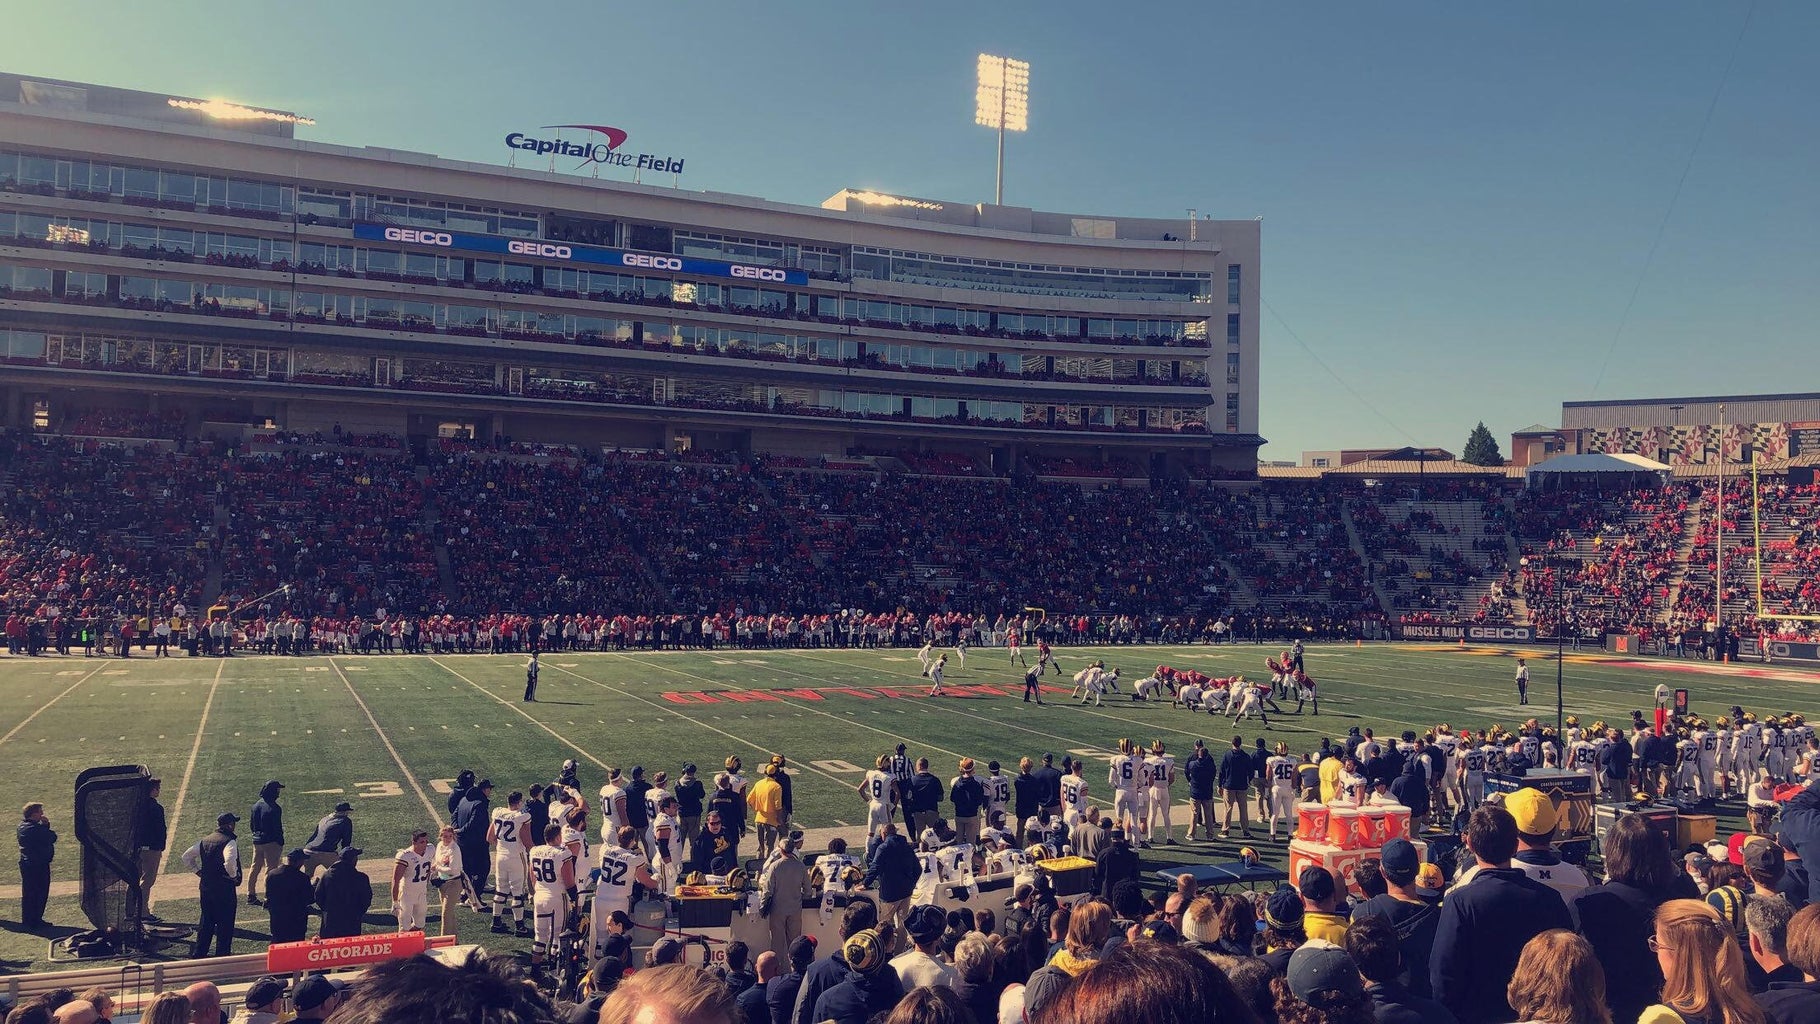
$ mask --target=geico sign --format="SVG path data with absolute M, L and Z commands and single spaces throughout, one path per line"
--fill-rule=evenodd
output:
M 788 278 L 784 271 L 772 268 L 757 267 L 734 264 L 730 266 L 730 273 L 732 277 L 755 279 L 753 280 L 782 282 Z
M 384 232 L 386 240 L 447 247 L 453 246 L 453 238 L 449 233 L 389 227 Z
M 514 240 L 508 242 L 509 253 L 565 260 L 572 259 L 572 250 L 570 246 Z
M 1531 639 L 1532 631 L 1526 627 L 1502 626 L 1498 627 L 1480 626 L 1467 627 L 1467 636 L 1476 639 L 1525 640 Z
M 681 271 L 683 266 L 681 258 L 632 253 L 621 254 L 621 263 L 626 266 L 664 270 Z

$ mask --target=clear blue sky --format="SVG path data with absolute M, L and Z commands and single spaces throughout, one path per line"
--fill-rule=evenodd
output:
M 1794 0 L 1468 3 L 969 3 L 469 2 L 174 3 L 10 6 L 0 38 L 0 69 L 295 109 L 319 120 L 304 137 L 335 143 L 381 144 L 480 161 L 503 161 L 502 133 L 518 125 L 597 120 L 628 129 L 638 147 L 688 157 L 684 185 L 812 204 L 848 185 L 968 202 L 991 199 L 993 137 L 971 124 L 973 57 L 984 49 L 1032 62 L 1031 132 L 1009 144 L 1007 201 L 1048 210 L 1169 217 L 1192 207 L 1221 218 L 1263 217 L 1265 314 L 1261 397 L 1265 458 L 1294 459 L 1301 449 L 1418 442 L 1458 449 L 1480 418 L 1501 441 L 1529 422 L 1557 423 L 1562 400 L 1820 388 L 1820 59 L 1820 4 Z M 1748 11 L 1751 18 L 1696 157 L 1687 161 Z M 1685 183 L 1647 274 L 1644 261 L 1685 170 Z M 1362 402 L 1310 358 L 1309 349 L 1352 385 Z M 1639 279 L 1634 308 L 1613 352 L 1615 332 Z

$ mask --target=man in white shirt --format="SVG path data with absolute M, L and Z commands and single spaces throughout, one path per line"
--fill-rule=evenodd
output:
M 1552 849 L 1551 844 L 1559 819 L 1559 814 L 1551 798 L 1540 790 L 1525 788 L 1506 795 L 1504 806 L 1516 821 L 1518 832 L 1518 850 L 1510 865 L 1522 871 L 1531 879 L 1553 889 L 1568 903 L 1591 884 L 1583 869 L 1561 859 Z
M 934 905 L 924 904 L 912 908 L 906 918 L 905 929 L 914 947 L 889 961 L 907 992 L 922 987 L 945 986 L 952 988 L 959 980 L 957 972 L 937 956 L 942 935 L 946 929 L 946 913 Z
M 1176 773 L 1173 755 L 1167 754 L 1163 743 L 1159 740 L 1153 743 L 1150 754 L 1145 760 L 1145 767 L 1148 774 L 1149 791 L 1147 795 L 1145 822 L 1146 835 L 1154 839 L 1158 834 L 1157 824 L 1161 825 L 1161 842 L 1173 844 L 1173 829 L 1171 817 L 1171 789 Z
M 543 842 L 529 851 L 528 869 L 534 889 L 533 906 L 535 926 L 533 932 L 532 963 L 541 963 L 546 953 L 556 948 L 557 940 L 567 921 L 567 893 L 576 888 L 573 859 L 568 850 L 560 845 L 561 826 L 553 822 L 545 827 Z

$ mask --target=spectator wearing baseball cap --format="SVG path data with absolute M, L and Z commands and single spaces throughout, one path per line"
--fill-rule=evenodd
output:
M 230 1018 L 230 1024 L 277 1024 L 283 1010 L 282 1002 L 286 987 L 284 980 L 275 976 L 266 976 L 255 981 L 246 991 L 242 1008 Z
M 1407 839 L 1398 838 L 1387 842 L 1380 852 L 1380 873 L 1388 887 L 1386 893 L 1372 897 L 1355 907 L 1352 913 L 1352 928 L 1367 919 L 1380 918 L 1389 924 L 1397 938 L 1400 967 L 1394 982 L 1415 996 L 1425 998 L 1430 994 L 1429 965 L 1439 918 L 1438 894 L 1420 887 L 1418 878 L 1422 866 L 1418 852 Z
M 918 905 L 906 917 L 905 928 L 913 947 L 889 961 L 907 990 L 937 985 L 952 987 L 959 981 L 956 972 L 936 954 L 947 923 L 946 913 L 932 905 Z
M 1465 838 L 1479 870 L 1471 883 L 1452 889 L 1442 907 L 1430 967 L 1432 994 L 1464 1024 L 1512 1020 L 1504 990 L 1526 942 L 1548 929 L 1573 927 L 1566 905 L 1558 893 L 1511 866 L 1518 843 L 1518 829 L 1512 815 L 1501 807 L 1481 806 L 1469 818 Z
M 345 998 L 348 990 L 347 983 L 321 975 L 308 975 L 296 985 L 291 998 L 297 1010 L 296 1021 L 317 1021 L 325 1019 L 338 1008 Z
M 817 1000 L 810 1019 L 817 1022 L 833 1021 L 837 1024 L 865 1024 L 875 1014 L 889 1012 L 904 995 L 905 987 L 888 960 L 888 951 L 893 941 L 891 925 L 887 924 L 878 929 L 866 929 L 849 936 L 840 953 L 850 972 L 843 981 L 822 993 Z
M 1355 964 L 1343 948 L 1328 942 L 1312 940 L 1292 953 L 1289 960 L 1284 985 L 1275 986 L 1278 1019 L 1295 1020 L 1305 1016 L 1295 1004 L 1300 1003 L 1320 1011 L 1325 1019 L 1344 1020 L 1358 1019 L 1370 1013 L 1363 980 Z
M 319 936 L 323 938 L 349 937 L 361 934 L 364 916 L 374 900 L 371 879 L 356 866 L 362 850 L 350 846 L 339 852 L 337 861 L 315 881 L 314 899 L 322 914 Z
M 1552 848 L 1552 839 L 1559 822 L 1559 815 L 1551 797 L 1537 789 L 1525 788 L 1507 795 L 1504 806 L 1517 824 L 1518 846 L 1512 865 L 1531 879 L 1552 888 L 1566 901 L 1571 901 L 1592 884 L 1583 870 L 1563 860 Z
M 340 851 L 353 846 L 353 824 L 349 816 L 353 808 L 350 803 L 343 801 L 337 803 L 330 814 L 320 820 L 311 838 L 303 847 L 309 853 L 308 874 L 313 880 L 317 869 L 330 867 L 338 861 Z
M 1304 902 L 1298 890 L 1288 886 L 1281 886 L 1265 899 L 1263 940 L 1266 953 L 1260 958 L 1279 976 L 1285 974 L 1293 951 L 1308 941 L 1304 926 Z
M 1348 916 L 1340 910 L 1344 903 L 1333 874 L 1320 865 L 1309 865 L 1303 869 L 1297 880 L 1297 887 L 1304 901 L 1303 929 L 1311 941 L 1325 941 L 1337 945 L 1342 940 L 1348 924 Z

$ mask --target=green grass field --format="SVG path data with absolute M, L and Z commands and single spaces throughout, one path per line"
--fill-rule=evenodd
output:
M 521 704 L 522 656 L 163 659 L 8 658 L 0 666 L 0 775 L 9 781 L 10 806 L 41 799 L 61 836 L 49 917 L 65 933 L 85 924 L 73 893 L 79 852 L 71 822 L 73 777 L 90 766 L 141 762 L 161 776 L 173 846 L 154 910 L 172 923 L 195 920 L 195 888 L 176 857 L 227 810 L 245 816 L 266 778 L 284 780 L 288 845 L 300 845 L 335 801 L 348 798 L 382 915 L 392 855 L 414 828 L 443 818 L 448 782 L 465 767 L 498 781 L 497 804 L 507 790 L 551 779 L 564 757 L 576 757 L 589 796 L 600 787 L 606 765 L 669 770 L 693 760 L 709 775 L 730 753 L 742 756 L 749 769 L 779 751 L 794 765 L 797 821 L 806 828 L 843 828 L 864 820 L 856 771 L 901 740 L 946 780 L 962 755 L 1014 764 L 1020 755 L 1108 755 L 1120 737 L 1162 741 L 1180 757 L 1200 736 L 1223 744 L 1234 732 L 1229 723 L 1111 694 L 1104 708 L 1024 705 L 1018 698 L 1022 671 L 1008 666 L 1003 652 L 978 650 L 948 678 L 959 694 L 925 701 L 913 651 L 759 651 L 545 655 L 538 704 Z M 1475 728 L 1553 713 L 1553 652 L 1531 651 L 1534 706 L 1514 708 L 1514 650 L 1411 645 L 1311 647 L 1307 665 L 1323 691 L 1322 715 L 1274 717 L 1268 734 L 1249 721 L 1243 733 L 1286 739 L 1298 753 L 1357 724 L 1392 732 L 1443 722 Z M 1613 720 L 1645 706 L 1657 681 L 1690 688 L 1695 712 L 1712 715 L 1736 703 L 1761 712 L 1812 711 L 1815 674 L 1777 666 L 1711 666 L 1695 662 L 1643 662 L 1569 653 L 1566 669 L 1567 713 Z M 1160 662 L 1222 674 L 1260 675 L 1267 646 L 1060 649 L 1061 664 L 1071 673 L 1092 656 L 1124 669 L 1127 684 Z M 46 937 L 18 932 L 17 876 L 9 870 L 0 887 L 0 973 L 46 967 Z M 1237 842 L 1149 850 L 1147 864 L 1232 858 Z M 242 905 L 237 951 L 254 952 L 264 940 L 265 913 Z M 463 937 L 485 937 L 484 919 L 468 915 L 460 921 Z M 1268 858 L 1281 859 L 1282 847 L 1256 844 Z M 1103 770 L 1087 776 L 1103 797 Z M 390 918 L 375 915 L 369 930 L 384 930 Z

